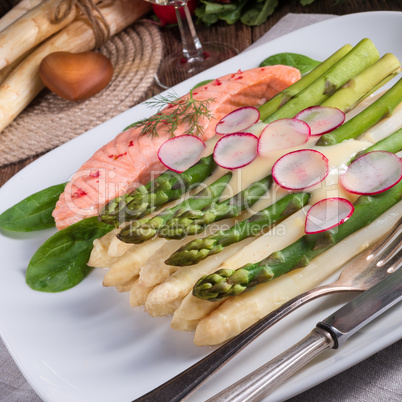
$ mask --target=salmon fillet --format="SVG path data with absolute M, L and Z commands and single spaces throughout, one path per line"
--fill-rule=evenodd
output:
M 158 137 L 140 136 L 141 128 L 132 128 L 123 132 L 96 152 L 73 176 L 60 197 L 53 212 L 56 226 L 59 230 L 88 217 L 97 215 L 105 204 L 112 199 L 130 191 L 156 177 L 166 169 L 158 160 L 157 153 L 160 146 L 170 137 L 166 130 L 158 130 Z M 214 98 L 214 102 L 210 103 L 211 119 L 204 118 L 198 123 L 204 128 L 202 139 L 206 141 L 215 135 L 215 127 L 217 122 L 228 113 L 242 106 L 250 106 L 259 107 L 274 95 L 300 79 L 299 69 L 278 65 L 277 66 L 261 67 L 226 75 L 204 86 L 198 88 L 193 91 L 193 98 L 199 100 Z M 176 136 L 184 133 L 187 128 L 185 124 L 181 124 L 175 132 Z M 171 109 L 162 111 L 168 113 L 173 110 Z M 182 99 L 188 99 L 189 95 L 185 95 Z

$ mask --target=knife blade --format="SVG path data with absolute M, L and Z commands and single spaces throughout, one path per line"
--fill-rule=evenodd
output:
M 236 402 L 246 402 L 259 400 L 278 386 L 321 353 L 330 348 L 336 349 L 342 346 L 346 341 L 363 327 L 392 307 L 402 301 L 402 269 L 399 269 L 383 280 L 358 296 L 322 321 L 302 340 L 280 355 L 208 400 L 207 402 L 221 402 L 225 401 Z

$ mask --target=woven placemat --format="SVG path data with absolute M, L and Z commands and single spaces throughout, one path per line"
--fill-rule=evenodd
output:
M 103 91 L 87 100 L 79 102 L 70 102 L 63 99 L 45 89 L 38 96 L 0 135 L 0 166 L 20 161 L 52 149 L 66 142 L 135 105 L 143 96 L 152 83 L 156 72 L 162 58 L 162 39 L 158 28 L 150 22 L 138 21 L 129 28 L 114 36 L 103 46 L 98 50 L 110 59 L 114 67 L 114 74 L 111 82 Z

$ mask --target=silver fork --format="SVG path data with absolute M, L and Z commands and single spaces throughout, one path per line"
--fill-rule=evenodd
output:
M 270 327 L 299 307 L 310 301 L 329 294 L 344 292 L 363 292 L 397 270 L 402 264 L 402 217 L 390 232 L 373 245 L 368 248 L 346 264 L 338 280 L 330 284 L 317 287 L 292 299 L 238 335 L 192 366 L 152 391 L 134 401 L 146 401 L 175 402 L 181 401 L 197 388 L 211 375 L 226 363 L 248 344 Z
M 349 292 L 362 292 L 368 289 L 396 270 L 402 262 L 402 253 L 398 253 L 402 248 L 402 219 L 400 219 L 389 234 L 386 235 L 376 243 L 361 253 L 345 265 L 337 281 L 326 285 L 320 286 L 299 295 L 283 305 L 275 311 L 275 323 L 302 305 L 310 301 L 325 295 L 336 293 Z

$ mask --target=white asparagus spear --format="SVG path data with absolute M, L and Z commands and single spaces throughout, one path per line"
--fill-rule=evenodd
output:
M 163 238 L 156 237 L 141 244 L 129 244 L 119 241 L 115 236 L 119 229 L 116 229 L 117 232 L 113 231 L 113 236 L 108 249 L 106 253 L 105 260 L 103 267 L 110 266 L 104 277 L 103 285 L 108 287 L 113 286 L 119 286 L 131 279 L 134 276 L 140 274 L 144 266 L 147 266 L 148 261 L 152 259 L 152 264 L 154 268 L 156 263 L 161 264 L 162 268 L 161 275 L 164 267 L 170 272 L 175 271 L 177 267 L 171 268 L 167 266 L 163 267 L 164 262 L 171 254 L 172 243 L 177 244 L 181 241 L 170 241 Z M 99 266 L 97 254 L 100 252 L 98 243 L 94 241 L 94 247 L 91 253 L 90 262 L 97 261 Z M 141 283 L 145 286 L 153 286 L 158 283 Z M 227 221 L 223 221 L 222 225 L 229 225 Z M 108 261 L 112 261 L 112 265 L 107 265 Z M 223 226 L 216 225 L 216 230 Z M 108 237 L 103 242 L 108 243 Z M 102 239 L 110 234 L 106 234 Z M 160 283 L 162 279 L 156 282 Z M 231 225 L 234 223 L 229 221 Z M 173 250 L 177 250 L 177 246 Z M 159 258 L 155 259 L 156 255 Z M 118 255 L 118 257 L 111 256 Z
M 9 65 L 0 70 L 0 86 L 5 80 L 14 70 L 14 69 L 32 52 L 30 51 L 25 54 L 19 57 L 19 58 Z
M 131 307 L 137 307 L 144 306 L 146 301 L 149 294 L 154 288 L 153 286 L 149 287 L 144 286 L 140 284 L 138 280 L 137 280 L 133 282 L 133 283 L 130 290 L 130 297 L 129 301 Z
M 159 285 L 155 287 L 149 295 L 145 304 L 146 311 L 152 316 L 162 316 L 172 314 L 179 306 L 184 297 L 190 292 L 194 284 L 200 277 L 211 273 L 221 264 L 234 253 L 235 253 L 254 240 L 250 238 L 225 248 L 221 253 L 212 256 L 204 260 L 197 264 L 190 266 L 182 267 Z
M 317 286 L 337 271 L 340 266 L 345 263 L 367 247 L 375 242 L 388 231 L 391 226 L 402 215 L 402 203 L 401 201 L 368 226 L 349 236 L 344 240 L 313 260 L 307 267 L 295 270 L 272 281 L 257 287 L 252 291 L 236 297 L 229 298 L 208 316 L 199 322 L 195 331 L 194 343 L 199 346 L 214 345 L 222 343 L 236 335 L 287 301 L 301 293 Z
M 17 4 L 6 14 L 0 19 L 0 31 L 7 27 L 27 12 L 39 4 L 43 0 L 22 0 Z M 23 54 L 7 66 L 0 70 L 0 85 L 6 78 L 21 62 L 31 51 L 30 49 L 29 51 Z
M 211 272 L 223 261 L 223 255 L 216 258 L 210 258 L 192 267 L 179 267 L 167 266 L 164 262 L 180 245 L 188 242 L 197 237 L 203 237 L 218 230 L 230 228 L 235 223 L 235 219 L 227 219 L 210 226 L 207 231 L 193 237 L 181 240 L 153 239 L 140 245 L 135 254 L 134 254 L 137 261 L 131 264 L 129 269 L 137 273 L 138 267 L 143 266 L 139 272 L 140 276 L 139 283 L 148 287 L 152 287 L 159 284 L 150 294 L 150 299 L 146 307 L 147 311 L 153 316 L 166 315 L 173 313 L 182 299 L 188 292 L 194 283 L 189 278 L 196 278 L 197 275 L 201 276 Z M 264 198 L 257 203 L 259 209 L 267 206 L 271 204 L 273 195 Z M 111 269 L 106 273 L 105 278 L 109 284 L 109 276 L 118 272 Z M 245 219 L 251 214 L 251 211 L 244 211 L 241 215 L 240 220 Z M 147 244 L 158 241 L 159 249 L 151 247 Z M 161 297 L 166 292 L 165 288 L 173 285 L 172 291 Z M 241 249 L 246 243 L 245 241 L 238 245 Z M 122 280 L 122 273 L 119 273 L 120 280 Z M 225 253 L 225 258 L 231 255 Z M 181 290 L 175 289 L 176 285 Z M 128 279 L 125 275 L 124 279 Z
M 116 235 L 118 229 L 116 228 L 102 237 L 94 240 L 90 258 L 88 262 L 88 266 L 92 267 L 103 268 L 108 268 L 119 259 L 108 254 L 109 245 L 112 240 Z
M 262 260 L 273 252 L 281 249 L 300 238 L 304 233 L 304 224 L 307 211 L 310 207 L 306 207 L 291 216 L 257 239 L 247 246 L 240 250 L 221 264 L 217 269 L 237 269 L 249 263 L 254 263 Z M 214 302 L 197 298 L 190 292 L 184 299 L 179 307 L 174 313 L 171 325 L 173 329 L 187 331 L 194 330 L 199 321 L 207 316 L 211 312 L 219 307 L 224 301 Z
M 140 272 L 140 276 L 139 281 L 141 285 L 149 287 L 158 285 L 179 269 L 179 267 L 169 266 L 164 262 L 172 253 L 178 249 L 184 244 L 190 240 L 188 238 L 180 240 L 171 240 L 166 242 L 147 262 L 142 268 Z M 197 238 L 198 237 L 205 236 L 205 233 L 203 233 L 198 236 L 192 236 L 191 239 Z
M 61 22 L 55 23 L 51 22 L 52 15 L 60 0 L 45 0 L 24 14 L 19 18 L 0 32 L 0 70 L 10 64 L 22 55 L 31 49 L 68 25 L 76 18 L 79 13 L 78 7 L 72 7 L 71 11 Z M 96 3 L 101 0 L 95 0 Z
M 4 30 L 4 29 L 26 13 L 38 5 L 43 0 L 22 0 L 17 4 L 0 19 L 0 31 Z
M 10 74 L 0 87 L 0 132 L 25 108 L 44 87 L 39 75 L 39 65 L 43 58 L 49 54 L 56 51 L 62 51 L 78 53 L 88 51 L 94 48 L 95 44 L 95 37 L 92 29 L 87 20 L 80 19 L 70 24 L 57 34 L 47 40 L 21 62 L 19 66 Z M 146 13 L 149 9 L 149 4 L 140 0 L 136 1 L 130 0 L 115 0 L 110 6 L 102 8 L 102 13 L 109 25 L 112 35 L 118 33 Z
M 183 300 L 177 310 L 174 312 L 171 323 L 171 328 L 181 331 L 194 331 L 201 320 L 206 317 L 213 311 L 217 309 L 223 302 L 224 304 L 225 299 L 213 302 L 207 300 L 199 299 L 193 296 L 191 291 Z
M 109 269 L 104 276 L 103 285 L 107 287 L 114 286 L 119 286 L 127 282 L 135 276 L 139 274 L 141 268 L 147 261 L 150 255 L 153 255 L 161 246 L 167 240 L 159 238 L 155 238 L 148 241 L 140 248 L 134 247 L 131 248 L 118 259 Z
M 135 244 L 122 242 L 116 235 L 120 232 L 121 228 L 125 226 L 127 223 L 122 223 L 119 228 L 114 229 L 115 236 L 111 238 L 107 252 L 110 257 L 120 257 L 124 255 L 128 250 L 135 248 L 137 249 L 142 248 L 143 244 Z M 173 201 L 156 212 L 150 214 L 145 217 L 152 217 L 163 211 L 165 208 L 175 206 L 179 201 Z
M 402 103 L 400 103 L 393 111 L 391 116 L 382 119 L 378 123 L 368 130 L 362 135 L 358 138 L 361 140 L 369 141 L 373 143 L 377 142 L 383 139 L 397 130 L 402 127 Z
M 115 236 L 111 239 L 107 252 L 110 257 L 119 257 L 123 256 L 126 252 L 135 247 L 135 245 L 127 243 L 125 243 L 118 239 L 116 236 L 119 232 L 122 229 L 116 229 L 116 231 Z
M 124 292 L 129 292 L 136 281 L 138 281 L 138 276 L 135 276 L 126 283 L 122 285 L 118 286 L 116 286 L 116 288 L 119 292 L 123 293 Z
M 149 258 L 145 265 L 141 268 L 139 281 L 141 285 L 149 287 L 158 285 L 168 278 L 172 274 L 177 271 L 181 267 L 166 265 L 165 261 L 169 256 L 183 245 L 195 239 L 207 236 L 219 230 L 224 230 L 230 227 L 234 224 L 235 219 L 227 219 L 210 226 L 205 231 L 194 236 L 189 236 L 183 239 L 166 241 L 160 249 Z
M 159 267 L 159 263 L 163 266 L 165 260 L 174 251 L 179 247 L 180 241 L 170 240 L 156 237 L 141 244 L 135 244 L 125 243 L 119 240 L 116 235 L 121 229 L 114 229 L 114 236 L 109 240 L 109 237 L 104 241 L 109 244 L 105 260 L 110 259 L 114 262 L 112 269 L 106 274 L 107 278 L 105 286 L 115 286 L 119 285 L 121 280 L 127 279 L 127 275 L 137 274 L 147 266 L 149 260 L 153 260 L 150 264 L 154 272 L 149 275 L 158 275 Z M 166 275 L 162 273 L 164 266 L 160 274 L 161 280 L 155 279 L 158 283 L 141 283 L 145 286 L 153 286 L 161 282 L 165 279 Z M 92 260 L 92 253 L 98 253 L 97 247 L 94 247 L 91 253 Z M 126 273 L 119 273 L 119 269 L 127 271 Z M 216 225 L 215 231 L 222 226 Z M 95 241 L 93 246 L 97 246 Z M 170 268 L 166 269 L 171 272 Z M 95 254 L 94 258 L 98 258 Z M 103 237 L 108 237 L 108 234 Z M 228 221 L 232 224 L 234 222 Z M 154 266 L 158 263 L 157 267 Z
M 176 250 L 183 244 L 194 239 L 206 236 L 213 233 L 219 229 L 223 229 L 233 225 L 233 220 L 224 220 L 218 224 L 195 236 L 192 236 L 186 239 L 166 241 L 164 245 L 158 249 L 140 270 L 138 285 L 148 289 L 148 294 L 159 284 L 168 279 L 170 275 L 172 275 L 181 268 L 176 266 L 170 266 L 165 264 L 164 261 Z M 143 304 L 139 304 L 136 302 L 135 306 L 145 305 Z M 146 299 L 141 299 L 144 303 Z

